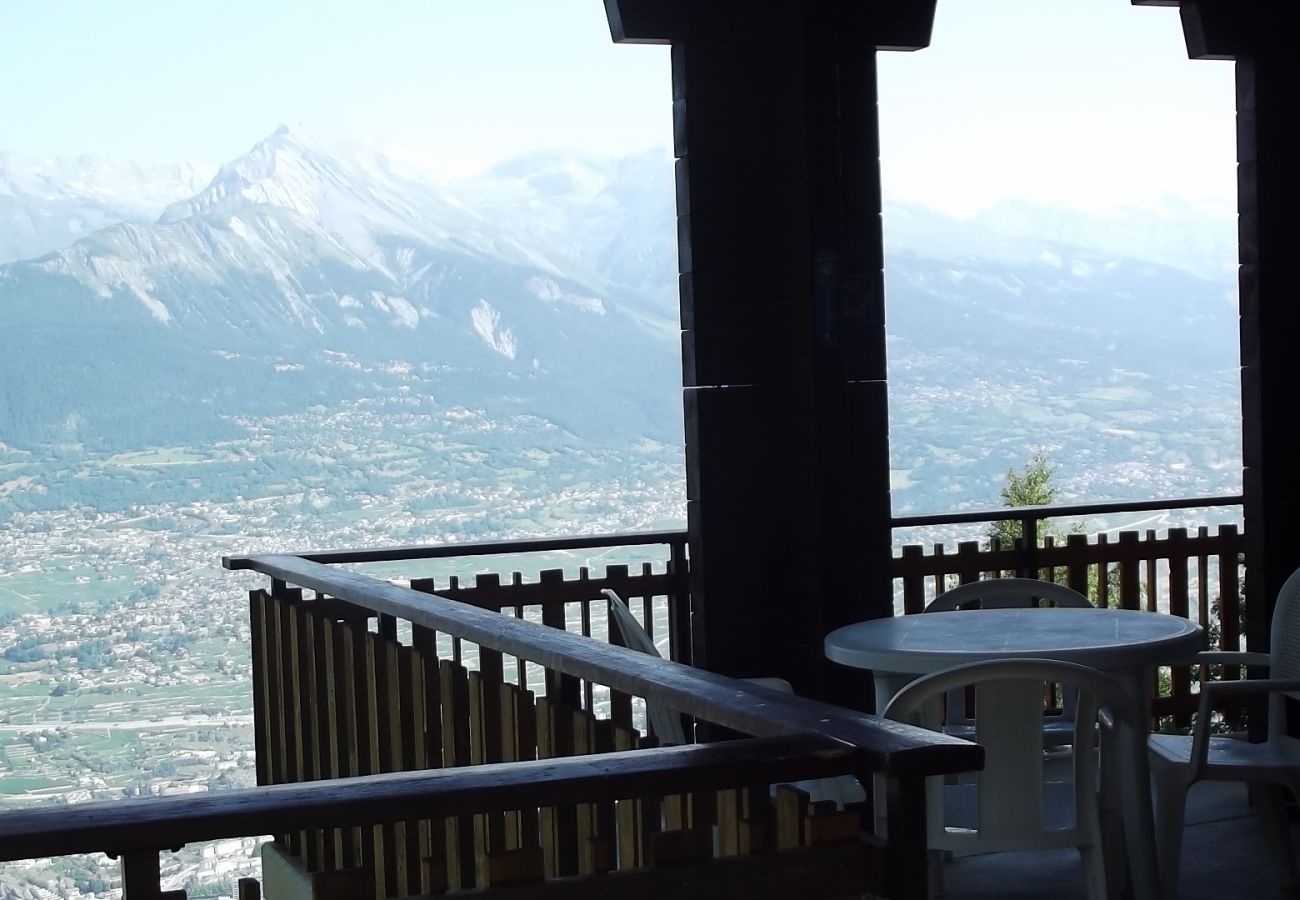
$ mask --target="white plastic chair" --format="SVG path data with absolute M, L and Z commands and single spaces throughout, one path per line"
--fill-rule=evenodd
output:
M 1035 606 L 1035 601 L 1045 601 L 1056 608 L 1087 608 L 1093 606 L 1087 597 L 1071 588 L 1053 582 L 1029 578 L 995 578 L 975 581 L 952 588 L 941 594 L 926 607 L 925 612 L 942 612 L 977 608 L 982 609 L 1029 608 Z
M 648 633 L 638 621 L 624 600 L 613 589 L 602 589 L 601 594 L 606 598 L 611 634 L 616 628 L 624 646 L 639 652 L 662 658 L 660 651 Z M 660 703 L 646 702 L 646 713 L 653 733 L 662 745 L 680 745 L 688 743 L 678 711 L 667 708 Z
M 611 629 L 616 628 L 624 645 L 631 649 L 662 658 L 660 651 L 622 598 L 613 589 L 601 589 L 607 602 Z M 793 782 L 793 786 L 808 793 L 812 801 L 832 800 L 840 807 L 865 801 L 865 791 L 855 777 L 844 776 Z M 688 742 L 677 711 L 647 700 L 646 711 L 653 732 L 662 744 L 683 744 Z M 793 686 L 784 679 L 773 677 L 757 677 L 742 680 L 755 685 L 793 695 Z
M 1035 695 L 1047 681 L 1069 686 L 1078 692 L 1078 722 L 1087 724 L 1099 719 L 1116 730 L 1112 746 L 1119 757 L 1100 760 L 1107 776 L 1122 779 L 1121 801 L 1135 898 L 1155 900 L 1160 894 L 1149 812 L 1144 814 L 1138 793 L 1148 790 L 1145 777 L 1142 714 L 1136 701 L 1110 676 L 1085 666 L 1052 660 L 1018 659 L 969 664 L 928 675 L 907 686 L 892 699 L 884 713 L 888 718 L 921 725 L 946 693 L 974 684 L 987 702 L 976 709 L 976 739 L 987 748 L 986 764 L 973 785 L 943 785 L 942 779 L 931 779 L 930 791 L 943 794 L 930 800 L 929 840 L 931 851 L 968 851 L 991 852 L 1078 847 L 1082 857 L 1088 897 L 1097 900 L 1107 897 L 1106 861 L 1103 854 L 1095 728 L 1079 728 L 1072 784 L 1074 821 L 1051 821 L 1052 804 L 1046 804 L 1038 749 L 1032 712 Z M 975 792 L 974 821 L 955 823 L 964 793 Z M 937 890 L 942 881 L 942 868 L 935 858 L 932 882 Z M 1035 742 L 1032 753 L 1019 752 L 1025 740 Z
M 1062 608 L 1090 608 L 1092 604 L 1087 597 L 1066 586 L 1038 579 L 1022 578 L 996 578 L 967 583 L 945 591 L 925 608 L 925 613 L 953 611 L 1043 607 Z M 1043 719 L 1043 747 L 1057 747 L 1074 743 L 1076 697 L 1073 691 L 1063 691 L 1061 713 L 1045 715 Z M 944 725 L 945 733 L 971 740 L 974 731 L 974 718 L 966 713 L 964 692 L 956 691 L 949 696 Z
M 1260 786 L 1255 792 L 1257 807 L 1277 863 L 1283 888 L 1300 885 L 1300 863 L 1290 841 L 1280 788 L 1287 785 L 1300 799 L 1300 739 L 1287 735 L 1285 698 L 1300 700 L 1300 569 L 1285 581 L 1276 604 L 1271 625 L 1271 652 L 1206 651 L 1176 664 L 1268 666 L 1269 678 L 1202 683 L 1196 727 L 1192 736 L 1155 734 L 1149 737 L 1150 761 L 1156 787 L 1156 822 L 1162 880 L 1171 899 L 1177 894 L 1187 791 L 1199 780 L 1238 781 Z M 1261 743 L 1208 734 L 1215 699 L 1262 693 L 1268 694 L 1268 739 Z

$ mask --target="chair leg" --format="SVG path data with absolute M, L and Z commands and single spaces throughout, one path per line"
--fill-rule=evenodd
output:
M 928 893 L 931 900 L 936 900 L 946 894 L 946 887 L 944 870 L 945 856 L 945 850 L 929 850 Z
M 1104 853 L 1100 845 L 1092 844 L 1080 846 L 1080 851 L 1088 900 L 1106 900 L 1109 894 Z
M 1165 898 L 1173 900 L 1178 896 L 1181 850 L 1183 835 L 1187 792 L 1191 786 L 1182 781 L 1175 769 L 1153 769 L 1154 780 L 1156 788 L 1155 809 L 1157 848 L 1161 884 Z
M 1272 784 L 1253 784 L 1251 788 L 1252 799 L 1263 827 L 1278 874 L 1280 885 L 1284 890 L 1300 886 L 1300 869 L 1290 835 L 1290 825 L 1287 819 L 1281 786 Z

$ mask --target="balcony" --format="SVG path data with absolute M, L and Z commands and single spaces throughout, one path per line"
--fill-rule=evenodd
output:
M 793 697 L 691 667 L 689 563 L 684 532 L 227 558 L 227 568 L 261 573 L 271 583 L 250 593 L 258 789 L 202 796 L 36 810 L 0 816 L 4 859 L 105 851 L 122 856 L 123 884 L 130 899 L 182 896 L 161 887 L 159 852 L 197 841 L 270 834 L 262 872 L 268 896 L 353 896 L 585 896 L 616 889 L 649 896 L 676 889 L 701 898 L 741 888 L 750 896 L 926 896 L 923 776 L 979 769 L 979 747 L 810 699 Z M 914 614 L 937 589 L 985 575 L 1030 574 L 1092 588 L 1098 602 L 1165 610 L 1209 625 L 1223 648 L 1240 648 L 1239 570 L 1243 537 L 1235 525 L 1071 537 L 1063 545 L 988 547 L 969 541 L 900 546 L 893 571 L 900 614 Z M 1184 897 L 1276 890 L 1243 792 L 1202 787 L 1192 794 Z M 1010 896 L 1007 885 L 1042 885 L 1015 896 L 1083 896 L 1076 856 L 1067 852 L 959 858 L 947 870 L 951 897 Z M 848 774 L 869 782 L 883 774 L 894 832 L 873 836 L 863 809 L 815 802 L 789 784 Z M 669 659 L 659 660 L 611 644 L 602 588 L 624 596 Z M 1196 698 L 1190 674 L 1161 679 L 1153 713 L 1164 727 L 1186 727 Z M 708 743 L 661 748 L 644 712 L 647 702 L 678 711 L 687 729 Z M 1131 505 L 1016 510 L 1031 538 L 1044 518 L 1136 511 Z M 951 527 L 1008 515 L 1003 512 L 897 520 L 897 528 Z M 451 559 L 474 559 L 491 571 L 469 580 L 442 575 Z M 641 562 L 542 568 L 547 562 L 609 556 Z M 1160 508 L 1231 506 L 1239 497 L 1167 503 Z M 541 559 L 533 570 L 502 572 L 495 560 Z M 408 572 L 397 583 L 356 569 Z M 252 881 L 241 885 L 241 898 L 261 893 Z M 1248 710 L 1224 710 L 1238 726 Z

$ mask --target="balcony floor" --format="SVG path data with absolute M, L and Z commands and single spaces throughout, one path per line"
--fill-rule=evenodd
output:
M 1300 898 L 1300 891 L 1281 892 L 1261 827 L 1247 803 L 1245 785 L 1218 783 L 1199 783 L 1189 793 L 1179 895 L 1180 900 L 1222 900 L 1226 898 Z M 948 900 L 1086 900 L 1078 852 L 1068 850 L 1037 853 L 1002 853 L 961 857 L 944 866 Z M 1300 828 L 1293 823 L 1293 837 L 1300 842 Z

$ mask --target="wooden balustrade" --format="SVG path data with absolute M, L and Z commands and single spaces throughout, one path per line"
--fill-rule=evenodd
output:
M 377 897 L 408 895 L 442 896 L 462 885 L 483 898 L 596 897 L 615 890 L 632 897 L 662 897 L 670 890 L 685 897 L 715 897 L 734 889 L 744 896 L 830 897 L 882 892 L 891 871 L 889 844 L 860 835 L 857 816 L 812 803 L 785 782 L 860 771 L 860 749 L 820 734 L 800 735 L 403 772 L 259 787 L 212 794 L 93 803 L 0 814 L 0 861 L 102 851 L 122 858 L 125 900 L 183 899 L 184 892 L 159 890 L 159 851 L 194 842 L 253 835 L 338 835 L 351 832 L 377 837 L 412 821 L 442 823 L 447 843 L 421 844 L 433 857 L 379 858 L 385 883 Z M 345 887 L 351 896 L 370 896 L 371 876 L 357 858 L 337 857 L 341 865 L 306 880 L 324 897 Z M 542 829 L 513 831 L 516 846 L 482 850 L 482 836 L 498 821 L 513 827 L 532 821 Z M 568 814 L 580 827 L 548 842 L 546 821 L 562 822 Z M 673 809 L 718 809 L 714 819 L 673 818 Z M 907 803 L 924 807 L 920 779 L 906 779 Z M 680 798 L 725 797 L 711 804 L 671 802 Z M 257 885 L 241 882 L 240 897 L 257 897 Z
M 241 560 L 239 565 L 271 576 L 273 589 L 250 594 L 260 784 L 284 784 L 427 769 L 472 771 L 486 765 L 519 765 L 591 754 L 618 761 L 617 751 L 648 752 L 655 739 L 638 731 L 633 711 L 639 703 L 658 703 L 740 733 L 762 737 L 821 732 L 854 748 L 853 774 L 881 773 L 894 780 L 895 834 L 863 844 L 859 809 L 840 813 L 782 789 L 771 795 L 772 780 L 732 788 L 710 781 L 655 786 L 617 802 L 525 803 L 499 811 L 429 817 L 413 814 L 366 828 L 333 826 L 277 831 L 277 845 L 307 873 L 367 871 L 376 898 L 488 889 L 498 876 L 542 879 L 527 896 L 547 896 L 561 884 L 583 896 L 582 880 L 645 897 L 667 889 L 666 877 L 623 874 L 709 861 L 697 884 L 752 883 L 753 896 L 778 895 L 777 884 L 798 885 L 812 896 L 863 892 L 902 897 L 924 889 L 924 817 L 916 815 L 925 774 L 979 768 L 981 751 L 975 746 L 607 644 L 600 588 L 609 587 L 632 599 L 653 629 L 656 599 L 673 589 L 674 572 L 611 566 L 598 578 L 583 570 L 572 580 L 553 570 L 531 583 L 481 576 L 472 584 L 416 579 L 410 589 L 298 557 L 270 556 Z M 823 839 L 849 839 L 871 853 L 821 847 Z M 839 880 L 792 876 L 806 865 Z M 778 849 L 803 853 L 774 861 Z M 702 886 L 687 896 L 709 896 Z M 753 867 L 729 858 L 752 858 Z
M 958 543 L 954 554 L 944 544 L 935 544 L 929 554 L 922 545 L 904 545 L 894 560 L 894 573 L 906 614 L 919 613 L 933 598 L 951 586 L 984 578 L 1024 575 L 1063 583 L 1090 597 L 1099 606 L 1164 612 L 1197 621 L 1212 637 L 1218 649 L 1241 650 L 1241 574 L 1245 539 L 1236 525 L 1227 524 L 1215 529 L 1203 525 L 1194 531 L 1172 527 L 1162 535 L 1153 530 L 1119 532 L 1114 540 L 1107 534 L 1070 534 L 1062 545 L 1048 536 L 1032 553 L 1034 569 L 1024 570 L 1025 549 L 971 541 Z M 1186 667 L 1177 667 L 1156 685 L 1161 689 L 1153 705 L 1153 715 L 1179 727 L 1188 727 L 1198 699 L 1192 688 L 1192 673 Z
M 250 596 L 259 788 L 205 797 L 167 798 L 0 815 L 0 860 L 105 850 L 121 857 L 129 900 L 164 897 L 158 886 L 158 852 L 192 841 L 272 833 L 285 862 L 328 895 L 505 897 L 594 896 L 616 890 L 632 896 L 748 894 L 923 896 L 925 892 L 924 776 L 979 768 L 983 754 L 973 745 L 688 667 L 690 605 L 684 532 L 227 559 L 226 566 L 268 574 L 272 588 Z M 904 546 L 894 560 L 894 574 L 905 613 L 913 613 L 951 584 L 983 577 L 1030 574 L 1067 583 L 1107 605 L 1168 611 L 1213 626 L 1220 647 L 1240 649 L 1242 536 L 1236 526 L 1069 537 L 1032 547 Z M 471 580 L 415 578 L 405 587 L 337 569 L 332 565 L 651 544 L 667 546 L 667 565 L 609 566 L 602 572 L 480 575 Z M 886 775 L 891 834 L 864 837 L 855 811 L 840 815 L 779 784 L 842 773 Z M 663 748 L 638 728 L 645 702 L 752 737 L 715 745 Z M 626 597 L 655 637 L 667 636 L 674 662 L 609 645 L 601 588 Z M 1184 723 L 1194 700 L 1190 676 L 1175 675 L 1155 711 Z M 1085 508 L 1017 511 L 1035 521 Z M 996 512 L 952 514 L 952 522 L 1002 519 Z M 258 897 L 258 884 L 241 883 L 240 897 Z

